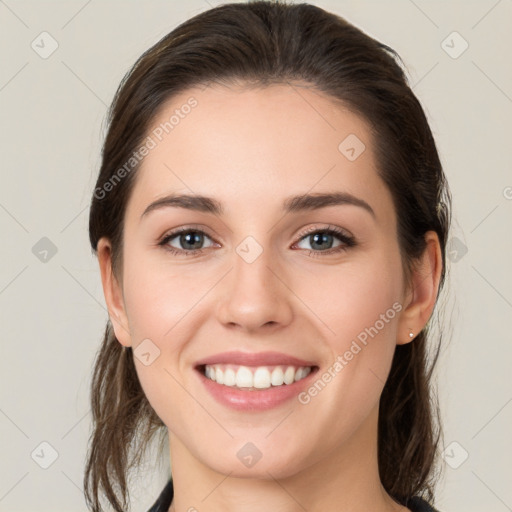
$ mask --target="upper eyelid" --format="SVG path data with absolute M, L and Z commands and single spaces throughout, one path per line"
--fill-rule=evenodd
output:
M 305 230 L 300 231 L 297 236 L 303 237 L 309 235 L 307 234 L 313 233 L 319 231 L 334 231 L 338 235 L 342 234 L 348 237 L 354 237 L 349 231 L 344 228 L 336 226 L 331 224 L 321 227 L 317 227 L 317 226 L 309 228 Z
M 185 225 L 187 226 L 178 227 L 167 231 L 162 235 L 161 240 L 170 237 L 168 236 L 174 237 L 182 233 L 191 232 L 196 232 L 203 233 L 211 238 L 215 238 L 211 233 L 210 235 L 208 228 L 201 225 Z

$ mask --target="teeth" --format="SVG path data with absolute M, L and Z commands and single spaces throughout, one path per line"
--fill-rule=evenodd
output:
M 236 373 L 236 387 L 253 387 L 253 376 L 251 371 L 246 367 L 241 366 Z M 221 369 L 217 368 L 216 370 L 217 374 L 222 373 Z M 217 380 L 218 384 L 220 382 Z
M 216 368 L 215 371 L 215 379 L 217 383 L 222 384 L 223 384 L 224 380 L 224 378 L 222 370 L 220 368 Z
M 284 383 L 288 385 L 294 382 L 295 372 L 295 368 L 290 366 L 290 367 L 287 368 L 284 374 Z
M 265 389 L 271 387 L 271 375 L 268 369 L 263 367 L 258 367 L 255 372 L 253 379 L 253 387 L 260 389 Z
M 224 385 L 231 386 L 235 386 L 236 384 L 236 375 L 235 371 L 231 368 L 229 368 L 224 371 Z
M 277 367 L 272 371 L 271 378 L 271 384 L 274 386 L 278 386 L 283 384 L 284 382 L 284 373 L 281 367 Z
M 228 386 L 242 388 L 246 388 L 267 389 L 273 386 L 289 385 L 306 377 L 311 371 L 311 367 L 278 366 L 274 367 L 253 367 L 229 365 L 205 365 L 205 376 L 209 379 L 221 384 Z

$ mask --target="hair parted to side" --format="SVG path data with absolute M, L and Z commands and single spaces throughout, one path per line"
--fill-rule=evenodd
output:
M 270 84 L 306 83 L 327 94 L 364 118 L 372 128 L 372 136 L 379 173 L 391 192 L 397 216 L 398 239 L 406 281 L 426 246 L 424 235 L 429 230 L 436 231 L 440 241 L 443 264 L 438 297 L 445 281 L 446 244 L 451 218 L 451 197 L 428 121 L 399 64 L 400 58 L 394 50 L 368 36 L 339 16 L 308 4 L 287 4 L 282 1 L 254 1 L 220 5 L 187 20 L 144 53 L 122 80 L 109 111 L 107 132 L 103 148 L 101 166 L 90 208 L 89 233 L 92 248 L 96 252 L 98 240 L 105 236 L 111 240 L 114 273 L 119 280 L 122 274 L 122 247 L 124 214 L 137 171 L 137 166 L 105 194 L 96 194 L 129 159 L 146 137 L 152 120 L 166 101 L 190 87 L 215 83 L 244 83 L 263 87 Z M 442 435 L 437 398 L 432 385 L 432 374 L 441 348 L 441 332 L 436 349 L 430 355 L 427 340 L 431 325 L 430 321 L 412 342 L 397 346 L 389 376 L 381 395 L 378 429 L 378 459 L 380 478 L 387 493 L 404 506 L 414 494 L 433 502 L 440 439 Z M 127 475 L 137 465 L 156 431 L 165 436 L 165 426 L 150 405 L 138 381 L 131 349 L 123 349 L 108 322 L 95 362 L 91 390 L 93 422 L 84 478 L 84 487 L 87 504 L 96 512 L 103 511 L 100 501 L 103 495 L 116 512 L 125 512 L 129 503 Z

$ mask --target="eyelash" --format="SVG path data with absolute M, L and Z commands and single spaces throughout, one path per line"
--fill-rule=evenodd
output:
M 344 251 L 357 245 L 354 237 L 348 235 L 343 231 L 335 226 L 330 226 L 326 228 L 320 228 L 310 229 L 300 234 L 298 242 L 307 237 L 319 233 L 326 233 L 336 237 L 344 244 L 324 251 L 314 250 L 307 250 L 309 255 L 313 257 L 322 257 L 325 255 L 330 255 Z M 200 229 L 189 226 L 179 228 L 165 235 L 163 239 L 157 244 L 174 255 L 180 255 L 193 256 L 201 253 L 206 249 L 183 250 L 177 249 L 171 246 L 167 245 L 171 240 L 184 233 L 197 233 L 206 235 L 209 238 L 211 238 L 207 233 Z

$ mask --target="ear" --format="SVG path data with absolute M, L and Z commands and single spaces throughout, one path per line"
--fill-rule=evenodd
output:
M 436 232 L 432 231 L 428 231 L 425 235 L 425 240 L 427 244 L 424 252 L 412 273 L 411 280 L 411 287 L 407 293 L 407 299 L 404 304 L 404 308 L 398 324 L 397 339 L 397 344 L 400 345 L 413 341 L 415 336 L 425 327 L 433 311 L 436 301 L 439 286 L 442 267 L 442 255 L 438 237 Z M 412 330 L 413 336 L 409 336 Z
M 122 288 L 119 283 L 113 272 L 112 265 L 112 250 L 110 241 L 105 236 L 98 241 L 97 250 L 98 259 L 100 267 L 103 290 L 111 322 L 113 326 L 116 338 L 121 344 L 127 347 L 132 345 L 128 324 L 128 319 L 126 313 Z

